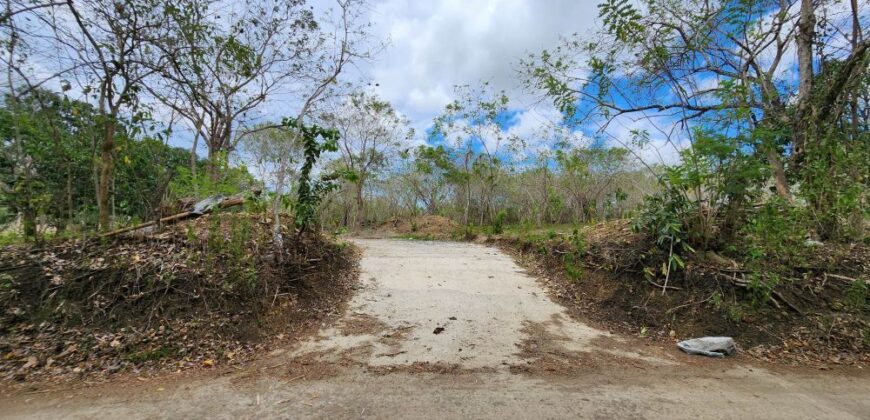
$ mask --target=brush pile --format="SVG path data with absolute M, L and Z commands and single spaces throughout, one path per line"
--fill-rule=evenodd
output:
M 575 313 L 608 329 L 670 342 L 688 338 L 712 335 L 732 336 L 750 354 L 759 359 L 819 367 L 870 363 L 870 248 L 862 244 L 815 244 L 793 252 L 798 256 L 790 260 L 769 260 L 761 267 L 748 265 L 735 255 L 699 251 L 683 257 L 683 267 L 667 269 L 668 254 L 657 247 L 650 238 L 631 229 L 625 220 L 583 227 L 570 234 L 532 235 L 504 235 L 490 239 L 516 254 L 521 262 L 544 278 L 555 297 Z
M 122 371 L 139 372 L 164 367 L 180 369 L 244 360 L 271 337 L 288 335 L 321 317 L 332 314 L 349 294 L 355 268 L 353 250 L 315 234 L 296 234 L 289 219 L 285 225 L 283 249 L 276 250 L 272 242 L 271 221 L 261 215 L 225 212 L 188 220 L 147 235 L 59 242 L 42 248 L 6 247 L 0 259 L 0 378 L 17 381 L 45 378 L 111 374 Z

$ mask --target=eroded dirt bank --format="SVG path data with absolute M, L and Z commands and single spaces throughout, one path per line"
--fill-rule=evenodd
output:
M 362 250 L 362 286 L 337 324 L 324 326 L 317 335 L 241 369 L 229 369 L 195 378 L 159 378 L 129 381 L 83 390 L 7 396 L 0 399 L 3 417 L 55 418 L 60 417 L 194 417 L 227 418 L 272 416 L 288 418 L 554 418 L 598 417 L 615 418 L 865 418 L 870 412 L 870 376 L 859 369 L 835 373 L 781 368 L 770 370 L 739 356 L 724 361 L 698 358 L 604 331 L 570 318 L 535 281 L 505 255 L 494 248 L 474 244 L 383 240 L 356 240 Z

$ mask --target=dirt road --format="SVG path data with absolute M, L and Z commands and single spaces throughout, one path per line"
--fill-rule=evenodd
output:
M 355 240 L 363 250 L 362 286 L 338 324 L 324 327 L 318 335 L 240 370 L 224 370 L 194 378 L 160 378 L 35 395 L 20 395 L 0 400 L 0 418 L 256 418 L 263 417 L 336 419 L 341 418 L 639 418 L 870 418 L 870 375 L 859 371 L 835 374 L 806 370 L 766 369 L 740 356 L 722 361 L 684 355 L 671 348 L 648 345 L 641 340 L 616 336 L 571 319 L 560 306 L 549 299 L 545 291 L 507 256 L 492 248 L 472 244 L 386 240 Z

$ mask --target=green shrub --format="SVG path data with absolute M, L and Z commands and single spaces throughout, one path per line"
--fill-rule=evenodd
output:
M 850 308 L 861 311 L 867 308 L 868 292 L 870 288 L 865 281 L 861 279 L 857 279 L 846 289 L 844 301 Z
M 802 223 L 802 211 L 778 198 L 772 198 L 757 211 L 750 215 L 740 231 L 740 236 L 743 241 L 743 245 L 735 249 L 740 254 L 750 263 L 768 264 L 771 258 L 787 261 L 799 258 L 806 246 L 805 241 L 807 232 Z
M 491 228 L 491 233 L 496 235 L 504 233 L 504 224 L 507 217 L 507 212 L 504 210 L 500 210 L 496 215 L 493 221 Z

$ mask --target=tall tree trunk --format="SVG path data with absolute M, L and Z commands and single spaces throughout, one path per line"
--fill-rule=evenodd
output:
M 858 6 L 858 0 L 851 0 L 850 2 L 852 17 L 852 40 L 851 44 L 853 53 L 857 50 L 862 35 L 860 25 Z M 853 141 L 857 140 L 859 133 L 859 118 L 858 93 L 853 91 L 851 94 L 850 109 L 851 113 L 850 118 L 851 132 Z
M 364 189 L 364 179 L 362 176 L 356 186 L 356 195 L 357 213 L 356 228 L 361 228 L 365 220 L 365 206 L 363 193 Z
M 230 142 L 232 134 L 232 121 L 229 120 L 221 121 L 215 124 L 215 130 L 213 130 L 211 135 L 217 137 L 209 140 L 209 151 L 207 168 L 210 179 L 214 182 L 218 182 L 222 175 L 218 169 L 223 166 L 223 162 L 217 162 L 217 159 L 225 159 L 224 154 L 230 152 Z
M 194 195 L 198 196 L 199 192 L 197 191 L 197 187 L 198 183 L 196 182 L 198 157 L 197 152 L 199 140 L 201 135 L 202 125 L 201 121 L 198 121 L 195 125 L 195 130 L 196 130 L 193 143 L 191 150 L 190 161 L 190 169 L 193 182 L 194 191 Z
M 471 177 L 468 165 L 470 156 L 470 152 L 465 154 L 464 165 L 466 177 L 465 205 L 464 209 L 463 218 L 463 224 L 468 227 L 469 221 L 469 213 L 471 194 L 471 190 L 470 186 L 471 182 Z
M 217 170 L 216 165 L 216 161 L 218 153 L 215 149 L 215 147 L 209 146 L 206 165 L 206 173 L 210 180 L 214 181 L 218 177 L 216 176 Z
M 113 154 L 115 145 L 114 140 L 116 126 L 114 115 L 110 115 L 104 124 L 104 138 L 101 146 L 100 173 L 97 195 L 98 207 L 99 214 L 98 218 L 99 230 L 110 230 L 110 185 L 112 181 L 114 165 Z
M 273 229 L 272 227 L 274 249 L 278 263 L 283 263 L 284 243 L 280 220 L 283 191 L 285 185 L 286 163 L 285 157 L 282 156 L 279 160 L 279 165 L 276 183 L 276 189 L 272 204 L 273 222 Z
M 813 53 L 812 49 L 815 32 L 816 19 L 812 0 L 801 0 L 801 6 L 796 38 L 799 78 L 798 95 L 793 127 L 794 145 L 794 161 L 799 163 L 805 150 L 809 134 L 807 120 L 813 84 Z
M 29 203 L 24 206 L 22 210 L 22 221 L 23 231 L 25 238 L 31 239 L 35 239 L 37 235 L 36 210 Z
M 74 222 L 74 205 L 72 183 L 72 164 L 67 164 L 66 184 L 67 206 L 68 210 L 67 223 L 68 226 L 72 226 Z
M 789 203 L 792 199 L 783 164 L 779 155 L 774 148 L 768 148 L 766 151 L 767 158 L 772 170 L 776 190 L 778 195 Z

